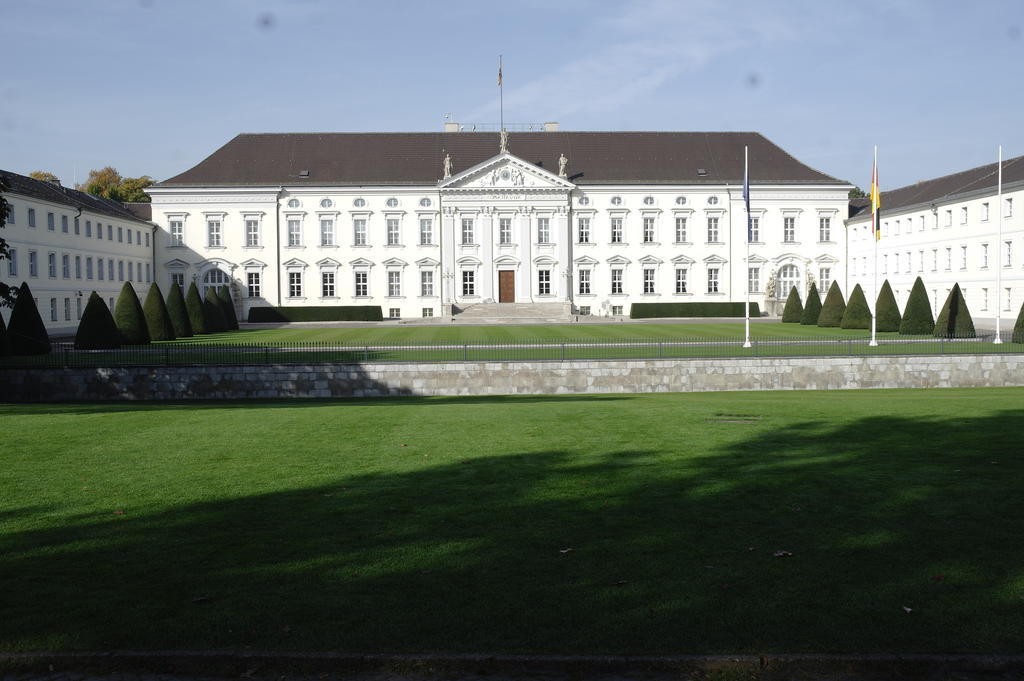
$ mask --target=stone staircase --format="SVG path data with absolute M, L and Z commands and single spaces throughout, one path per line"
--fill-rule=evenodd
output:
M 453 322 L 472 323 L 564 323 L 570 320 L 571 306 L 567 301 L 557 303 L 482 303 L 468 306 L 453 316 Z

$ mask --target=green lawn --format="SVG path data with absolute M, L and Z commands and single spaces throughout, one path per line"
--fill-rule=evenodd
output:
M 290 649 L 351 651 L 621 653 L 810 652 L 1018 652 L 1024 627 L 1023 450 L 1024 389 L 686 394 L 264 403 L 0 405 L 5 434 L 0 469 L 0 649 Z

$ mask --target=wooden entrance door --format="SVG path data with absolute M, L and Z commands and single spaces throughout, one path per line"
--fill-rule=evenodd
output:
M 511 270 L 501 270 L 498 272 L 499 286 L 499 303 L 515 303 L 515 272 Z

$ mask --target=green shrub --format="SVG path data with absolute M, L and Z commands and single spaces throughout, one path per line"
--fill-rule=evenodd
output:
M 1024 343 L 1024 305 L 1022 305 L 1014 326 L 1011 340 L 1015 343 Z
M 7 331 L 9 352 L 13 355 L 26 355 L 49 354 L 51 349 L 50 341 L 44 324 L 39 313 L 27 282 L 23 282 L 17 295 Z
M 933 332 L 933 337 L 954 338 L 974 338 L 976 334 L 972 319 L 958 283 L 955 283 L 940 311 Z
M 75 339 L 75 347 L 79 349 L 115 349 L 121 347 L 121 335 L 110 311 L 103 299 L 97 292 L 93 291 L 89 298 L 78 327 Z
M 148 344 L 150 340 L 146 319 L 140 302 L 131 283 L 126 281 L 116 303 L 113 315 L 115 323 L 121 335 L 121 341 L 123 345 L 137 345 Z
M 688 302 L 686 303 L 632 303 L 630 311 L 630 318 L 636 319 L 649 318 L 683 317 L 745 317 L 744 302 Z M 749 311 L 750 317 L 760 317 L 760 309 L 758 303 L 750 303 Z
M 908 298 L 899 329 L 900 335 L 928 335 L 934 331 L 935 323 L 930 303 L 922 279 L 917 277 Z
M 0 356 L 6 356 L 9 352 L 9 347 L 7 335 L 7 329 L 2 317 L 0 315 Z
M 834 281 L 831 286 L 822 305 L 821 311 L 817 323 L 818 327 L 828 327 L 832 328 L 840 326 L 846 309 L 846 304 L 839 288 L 838 283 Z
M 812 283 L 809 290 L 806 303 L 800 321 L 801 325 L 816 325 L 821 312 L 822 304 L 816 283 Z
M 878 295 L 876 302 L 876 331 L 881 332 L 889 332 L 898 331 L 901 323 L 901 318 L 897 302 L 887 279 L 885 280 Z
M 209 333 L 220 333 L 228 330 L 223 308 L 222 302 L 213 287 L 207 289 L 206 297 L 203 302 L 203 313 L 208 334 Z
M 796 286 L 792 286 L 787 299 L 783 312 L 781 321 L 784 323 L 799 323 L 803 313 L 803 307 Z
M 193 334 L 205 334 L 210 333 L 207 327 L 203 301 L 198 292 L 198 289 L 194 281 L 190 285 L 185 300 L 186 308 Z
M 248 323 L 277 323 L 319 321 L 383 321 L 381 306 L 325 306 L 321 307 L 301 306 L 293 307 L 253 307 L 248 310 Z
M 183 295 L 180 287 L 177 283 L 173 283 L 166 300 L 166 308 L 173 327 L 176 338 L 193 337 L 192 327 Z
M 218 297 L 221 302 L 226 324 L 226 330 L 238 330 L 239 328 L 237 317 L 233 301 L 230 294 L 230 290 L 228 286 L 222 286 L 217 289 Z
M 150 287 L 143 308 L 145 318 L 150 339 L 156 341 L 174 340 L 176 336 L 164 299 L 157 283 L 153 282 Z
M 841 328 L 846 329 L 869 329 L 871 326 L 871 313 L 861 286 L 858 283 L 853 290 L 840 324 Z

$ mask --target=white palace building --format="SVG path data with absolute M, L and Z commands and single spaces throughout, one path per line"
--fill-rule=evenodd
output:
M 461 132 L 450 123 L 449 133 L 240 134 L 195 167 L 150 188 L 153 222 L 158 226 L 155 255 L 161 285 L 195 280 L 203 286 L 231 284 L 245 311 L 252 306 L 380 305 L 386 317 L 444 316 L 480 305 L 511 303 L 553 303 L 562 314 L 628 315 L 632 302 L 743 301 L 748 285 L 752 300 L 765 305 L 765 295 L 818 279 L 823 286 L 844 274 L 844 231 L 850 185 L 802 164 L 758 133 L 561 132 L 551 123 L 541 132 Z M 749 147 L 753 238 L 748 262 L 742 190 L 744 147 Z

